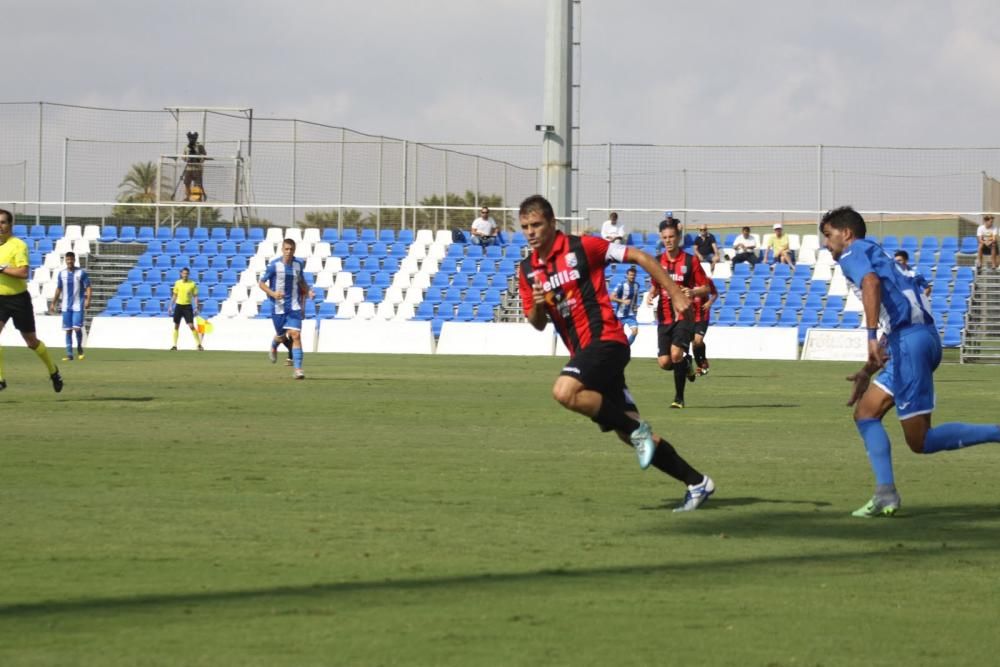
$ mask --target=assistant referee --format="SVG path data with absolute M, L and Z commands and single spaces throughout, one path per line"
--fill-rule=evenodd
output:
M 30 295 L 27 290 L 27 280 L 29 273 L 28 249 L 24 241 L 13 236 L 14 215 L 8 210 L 0 209 L 0 333 L 4 329 L 9 319 L 13 319 L 15 328 L 20 332 L 26 344 L 45 364 L 55 391 L 60 392 L 63 387 L 63 380 L 44 343 L 37 338 L 33 307 Z M 8 387 L 3 374 L 3 353 L 0 347 L 0 391 Z

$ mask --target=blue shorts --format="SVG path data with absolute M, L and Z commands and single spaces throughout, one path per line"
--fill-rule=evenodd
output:
M 935 404 L 935 395 L 933 383 L 933 374 L 942 359 L 942 345 L 938 334 L 933 325 L 913 325 L 892 333 L 888 337 L 889 361 L 873 382 L 893 397 L 899 420 L 933 412 Z
M 293 311 L 283 314 L 273 314 L 271 319 L 277 334 L 283 334 L 285 330 L 294 330 L 301 331 L 302 327 L 302 311 Z
M 619 319 L 622 324 L 630 327 L 634 329 L 638 327 L 638 323 L 635 316 L 627 316 L 625 317 L 620 317 Z
M 67 310 L 62 312 L 62 324 L 64 330 L 76 329 L 80 329 L 83 327 L 84 311 L 71 311 Z

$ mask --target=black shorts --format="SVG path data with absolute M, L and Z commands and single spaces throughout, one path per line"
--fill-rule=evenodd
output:
M 659 325 L 657 329 L 658 341 L 658 356 L 670 356 L 671 352 L 671 345 L 676 346 L 686 351 L 692 341 L 694 330 L 694 323 L 685 320 L 664 325 Z
M 183 305 L 175 304 L 173 314 L 173 322 L 178 326 L 182 319 L 186 321 L 189 325 L 193 324 L 194 316 L 192 304 Z
M 576 378 L 588 389 L 598 392 L 606 400 L 626 411 L 639 412 L 625 382 L 624 370 L 630 360 L 630 346 L 618 342 L 600 341 L 579 350 L 566 364 L 560 374 Z M 602 431 L 609 431 L 614 429 L 606 424 L 599 424 Z
M 0 323 L 6 323 L 9 319 L 13 319 L 15 328 L 22 333 L 36 333 L 36 326 L 30 293 L 26 291 L 15 295 L 0 295 Z
M 708 327 L 710 323 L 705 320 L 701 321 L 692 323 L 692 335 L 699 335 L 703 336 L 706 334 Z

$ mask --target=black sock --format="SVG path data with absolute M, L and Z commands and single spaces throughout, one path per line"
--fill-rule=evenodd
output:
M 602 397 L 602 402 L 597 415 L 591 420 L 602 426 L 609 427 L 616 431 L 621 431 L 630 434 L 639 427 L 639 422 L 627 415 L 621 405 L 615 405 Z
M 706 360 L 706 345 L 703 343 L 693 345 L 693 351 L 696 362 L 699 366 L 703 365 Z
M 673 369 L 675 388 L 675 400 L 679 402 L 684 402 L 684 391 L 687 380 L 687 372 L 686 365 L 682 363 L 675 364 Z
M 656 448 L 652 462 L 653 466 L 672 477 L 688 485 L 700 484 L 703 480 L 704 476 L 688 464 L 677 452 L 669 442 L 661 437 Z

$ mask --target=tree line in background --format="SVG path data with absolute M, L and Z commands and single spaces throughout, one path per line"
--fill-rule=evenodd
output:
M 154 161 L 134 163 L 119 184 L 118 205 L 113 208 L 111 217 L 124 224 L 131 222 L 148 223 L 156 219 L 156 208 L 134 205 L 138 203 L 153 203 L 174 200 L 174 187 L 162 173 L 157 185 L 157 166 Z M 437 209 L 417 210 L 408 209 L 405 213 L 406 227 L 426 228 L 437 229 L 446 227 L 467 231 L 478 212 L 470 209 L 483 206 L 498 208 L 504 205 L 502 196 L 494 194 L 477 194 L 467 190 L 464 194 L 447 193 L 446 197 L 435 195 L 421 199 L 418 206 L 431 207 L 445 206 L 466 208 L 471 210 L 447 211 Z M 346 227 L 374 227 L 379 224 L 389 228 L 401 228 L 405 212 L 400 208 L 383 208 L 378 212 L 353 209 L 317 211 L 307 211 L 301 220 L 296 221 L 297 226 L 304 228 L 321 228 L 336 227 L 342 223 Z M 171 208 L 174 220 L 187 223 L 198 220 L 198 209 L 193 207 Z M 201 222 L 215 223 L 223 221 L 218 209 L 205 207 L 201 209 Z M 502 228 L 510 229 L 514 223 L 502 213 L 495 212 L 491 215 Z M 263 218 L 251 217 L 241 222 L 254 226 L 277 226 L 271 221 Z M 171 213 L 160 210 L 160 221 L 168 219 Z

